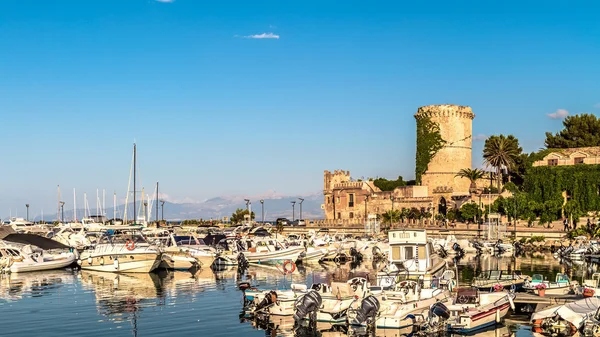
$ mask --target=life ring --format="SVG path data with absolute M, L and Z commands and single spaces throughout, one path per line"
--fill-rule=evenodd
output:
M 283 269 L 286 274 L 290 274 L 292 273 L 296 270 L 296 266 L 294 262 L 290 260 L 286 260 L 283 265 Z M 291 268 L 287 267 L 291 265 Z
M 133 241 L 129 240 L 127 240 L 125 244 L 126 249 L 130 251 L 134 250 L 135 248 L 135 243 Z

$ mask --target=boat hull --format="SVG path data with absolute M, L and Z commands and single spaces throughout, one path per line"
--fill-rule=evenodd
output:
M 159 254 L 153 253 L 136 253 L 138 254 L 116 255 L 109 256 L 105 255 L 90 257 L 92 256 L 87 257 L 82 255 L 81 266 L 82 269 L 87 270 L 107 272 L 149 273 L 157 268 L 163 260 Z
M 258 252 L 245 252 L 243 253 L 246 259 L 249 263 L 266 263 L 264 264 L 273 263 L 277 263 L 283 260 L 287 260 L 296 261 L 301 253 L 304 249 L 303 247 L 297 247 L 299 248 L 286 249 L 273 252 L 264 252 L 266 253 Z

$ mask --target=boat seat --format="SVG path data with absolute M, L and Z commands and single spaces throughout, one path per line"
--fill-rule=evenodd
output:
M 336 296 L 343 297 L 341 298 L 352 296 L 354 295 L 354 292 L 350 284 L 349 284 L 345 282 L 332 282 L 331 287 L 332 294 Z

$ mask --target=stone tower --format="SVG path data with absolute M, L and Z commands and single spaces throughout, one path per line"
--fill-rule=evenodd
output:
M 468 195 L 470 183 L 469 179 L 456 177 L 457 173 L 462 169 L 472 167 L 472 121 L 475 116 L 470 107 L 446 104 L 444 105 L 432 105 L 420 107 L 415 115 L 415 119 L 428 118 L 439 125 L 441 138 L 446 141 L 444 147 L 439 150 L 429 163 L 427 170 L 422 176 L 422 186 L 428 186 L 429 193 L 438 203 L 443 196 L 446 203 L 451 196 Z

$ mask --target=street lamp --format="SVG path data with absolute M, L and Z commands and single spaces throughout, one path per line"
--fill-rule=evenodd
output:
M 61 219 L 61 224 L 64 220 L 64 207 L 65 203 L 64 201 L 60 201 L 61 209 L 61 214 L 62 212 Z
M 264 200 L 262 199 L 260 200 L 261 206 L 261 221 L 264 226 Z
M 300 215 L 299 220 L 302 220 L 303 219 L 302 214 L 302 204 L 304 200 L 303 198 L 297 198 L 301 201 L 299 202 L 300 208 Z
M 391 211 L 391 215 L 390 228 L 394 221 L 394 202 L 395 198 L 394 196 L 390 196 L 390 198 L 392 205 L 391 203 L 392 207 L 391 209 L 392 213 Z
M 31 205 L 27 204 L 26 205 L 27 212 L 26 219 L 28 222 L 29 220 L 29 206 Z
M 164 221 L 164 208 L 165 202 L 164 200 L 160 200 L 161 204 L 161 221 Z
M 293 210 L 292 223 L 295 219 L 295 205 L 296 201 L 291 201 L 292 206 L 293 208 Z

